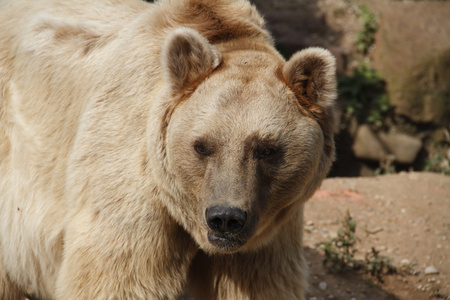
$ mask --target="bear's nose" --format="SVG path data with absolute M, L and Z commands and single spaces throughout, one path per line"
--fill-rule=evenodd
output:
M 240 209 L 236 207 L 213 206 L 206 209 L 206 218 L 208 226 L 214 231 L 218 233 L 236 233 L 242 230 L 245 224 L 247 217 L 247 213 Z

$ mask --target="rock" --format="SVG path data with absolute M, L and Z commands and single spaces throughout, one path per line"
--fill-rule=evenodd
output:
M 375 68 L 379 70 L 386 80 L 390 103 L 395 106 L 396 113 L 403 115 L 416 122 L 423 123 L 432 123 L 445 126 L 449 124 L 450 106 L 448 99 L 450 92 L 450 37 L 448 33 L 450 29 L 450 18 L 448 18 L 448 3 L 433 1 L 407 1 L 386 1 L 380 10 L 379 29 L 377 33 L 374 54 Z
M 433 266 L 430 266 L 426 267 L 424 273 L 426 274 L 424 275 L 439 274 L 439 272 L 437 268 Z
M 310 226 L 310 227 L 314 226 L 314 222 L 311 220 L 310 220 L 306 222 L 306 226 Z
M 392 156 L 395 162 L 406 164 L 412 164 L 415 160 L 419 152 L 422 148 L 422 142 L 420 139 L 401 133 L 391 132 L 387 133 L 381 132 L 376 133 L 369 126 L 364 124 L 358 128 L 352 148 L 355 156 L 361 159 L 379 161 L 386 160 L 388 156 Z
M 419 152 L 422 148 L 422 141 L 419 139 L 405 134 L 399 133 L 388 133 L 380 132 L 378 135 L 383 145 L 387 150 L 390 154 L 394 155 L 394 160 L 399 163 L 406 164 L 412 164 L 415 160 Z
M 384 148 L 380 142 L 379 138 L 377 136 L 368 125 L 361 125 L 357 130 L 356 134 L 352 148 L 353 152 L 356 157 L 361 159 L 379 161 L 385 158 L 389 153 Z
M 319 288 L 323 291 L 325 291 L 327 288 L 327 283 L 325 282 L 320 282 L 319 284 Z
M 406 259 L 402 259 L 400 262 L 401 267 L 409 267 L 411 264 L 410 260 Z

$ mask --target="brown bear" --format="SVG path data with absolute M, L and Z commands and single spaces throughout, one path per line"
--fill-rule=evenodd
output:
M 307 269 L 302 252 L 302 219 L 304 203 L 320 185 L 334 158 L 333 127 L 334 101 L 336 97 L 335 61 L 328 51 L 315 47 L 296 52 L 287 62 L 275 49 L 273 41 L 257 11 L 246 0 L 162 0 L 152 4 L 135 0 L 28 1 L 24 0 L 2 0 L 0 9 L 0 299 L 19 299 L 28 294 L 43 299 L 261 299 L 304 299 Z

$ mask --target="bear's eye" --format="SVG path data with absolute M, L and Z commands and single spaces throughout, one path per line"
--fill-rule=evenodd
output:
M 271 156 L 273 155 L 275 151 L 274 150 L 269 148 L 265 148 L 261 154 L 262 156 L 267 157 Z
M 255 158 L 263 159 L 273 157 L 276 153 L 277 155 L 277 151 L 275 148 L 269 147 L 265 147 L 258 151 L 257 152 L 255 156 L 257 157 Z
M 195 151 L 199 154 L 203 156 L 208 156 L 212 153 L 210 151 L 204 144 L 200 143 L 196 143 L 194 146 Z

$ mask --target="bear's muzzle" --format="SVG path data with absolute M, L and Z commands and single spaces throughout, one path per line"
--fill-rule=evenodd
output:
M 243 246 L 251 235 L 253 231 L 254 226 L 250 225 L 254 222 L 249 222 L 248 213 L 237 207 L 219 206 L 211 206 L 206 209 L 205 214 L 206 221 L 210 230 L 208 233 L 208 239 L 211 244 L 227 252 L 235 250 Z

